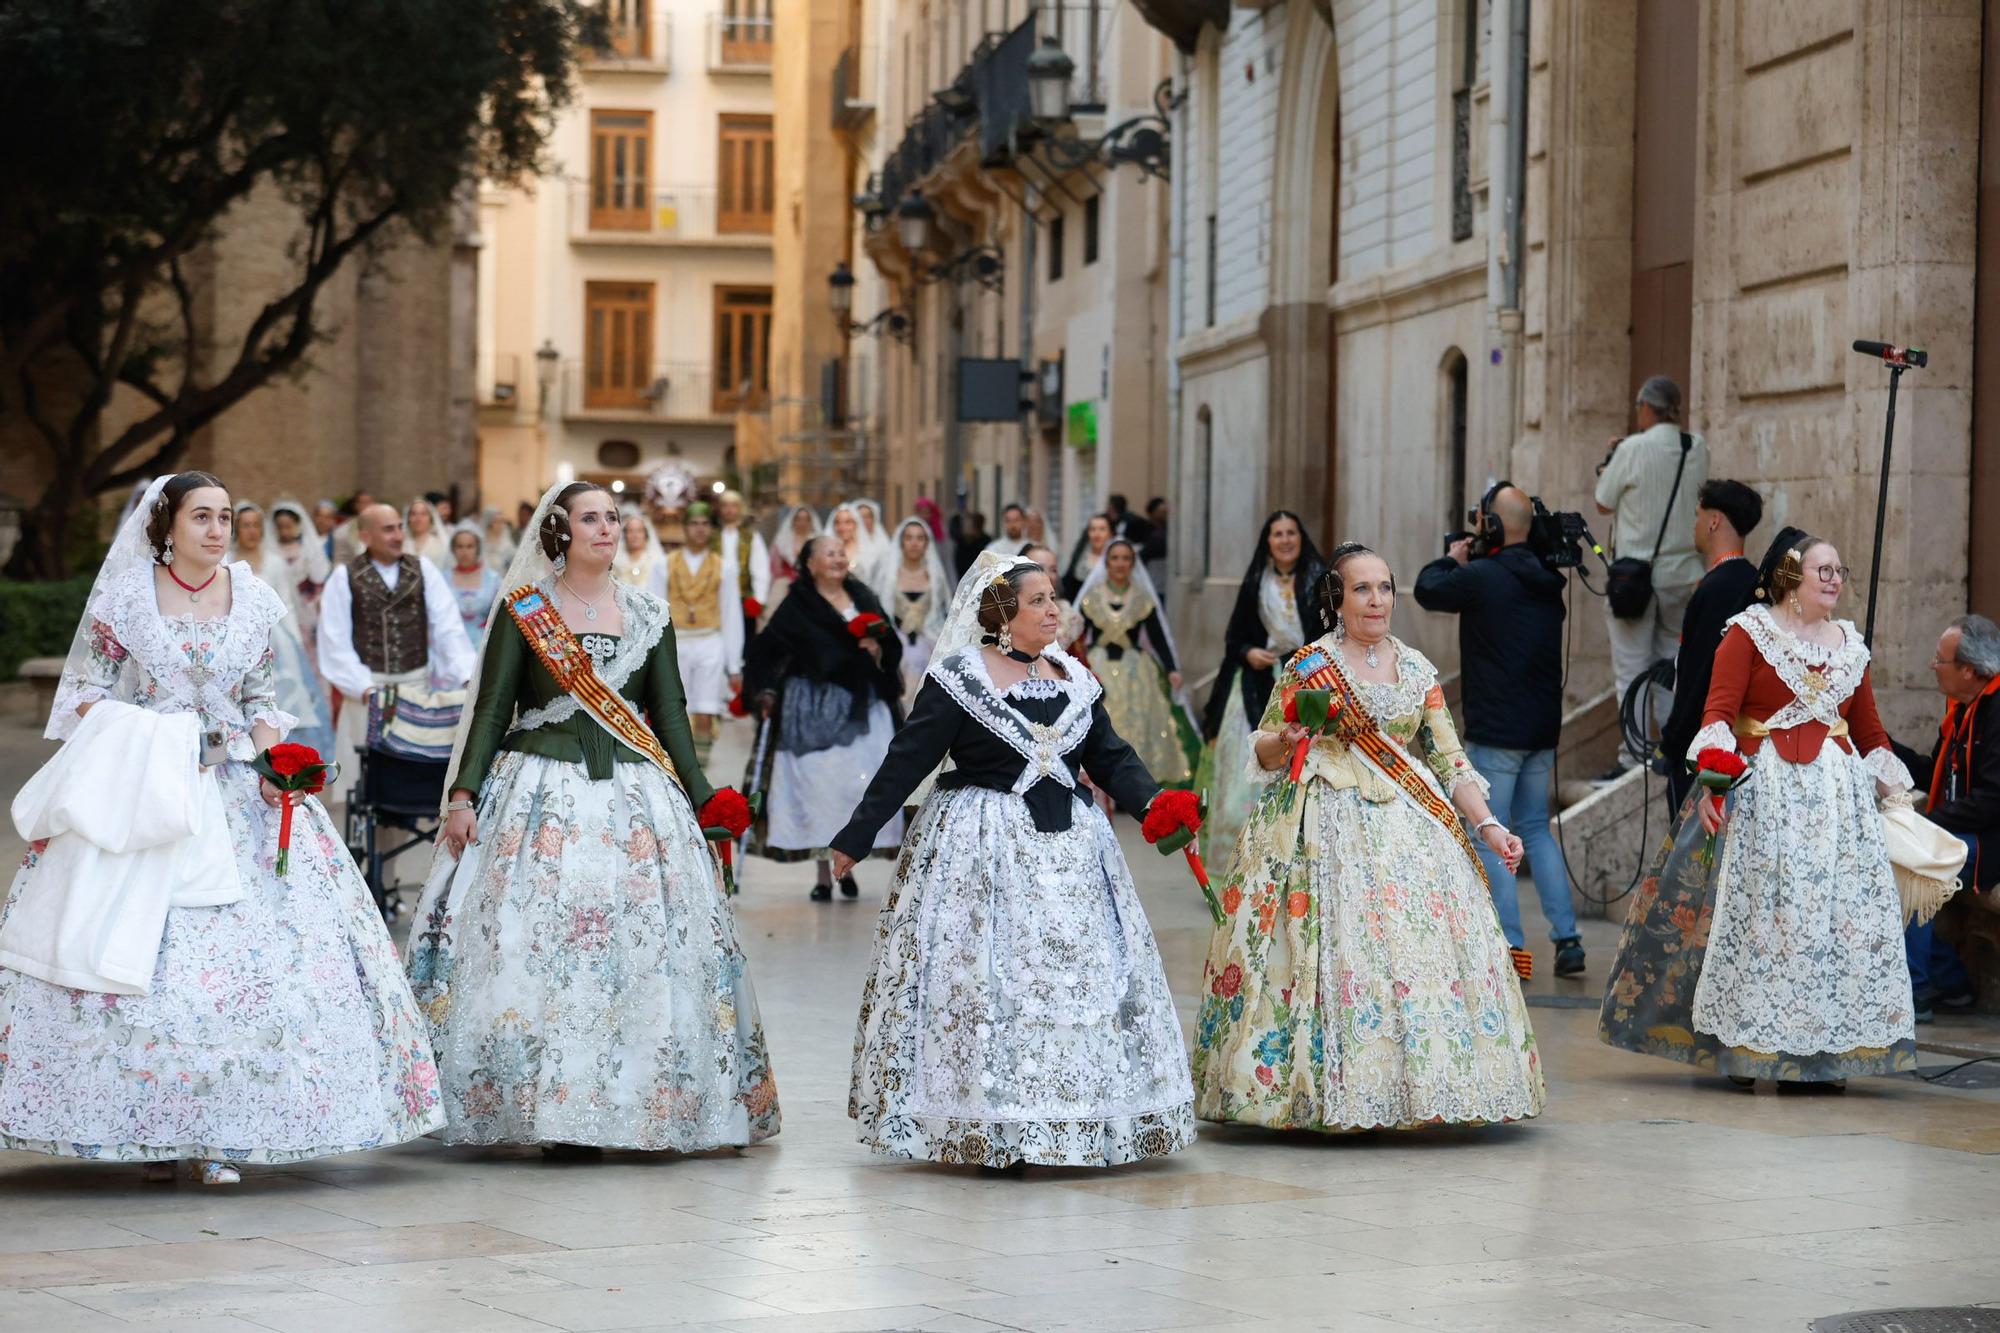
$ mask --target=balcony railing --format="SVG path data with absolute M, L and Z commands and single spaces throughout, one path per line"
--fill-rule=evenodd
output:
M 1110 96 L 1106 71 L 1112 43 L 1112 23 L 1118 8 L 1114 0 L 1072 0 L 1068 3 L 1043 3 L 1039 10 L 1039 32 L 1056 36 L 1075 67 L 1070 94 L 1071 109 L 1078 114 L 1102 113 Z
M 522 378 L 524 358 L 520 354 L 489 352 L 478 356 L 476 368 L 477 402 L 482 407 L 519 408 L 526 402 L 530 385 Z
M 747 246 L 768 245 L 772 229 L 772 214 L 723 211 L 715 188 L 667 186 L 647 190 L 633 182 L 614 179 L 572 183 L 568 196 L 568 231 L 572 241 L 613 244 L 661 244 Z
M 769 72 L 774 46 L 774 19 L 767 13 L 751 13 L 747 1 L 742 9 L 726 9 L 720 13 L 710 15 L 708 21 L 708 61 L 710 72 Z
M 671 15 L 660 9 L 660 0 L 606 0 L 607 35 L 605 44 L 585 51 L 582 62 L 585 69 L 665 74 L 670 70 L 671 36 Z
M 560 389 L 563 415 L 570 418 L 597 418 L 638 423 L 646 420 L 707 422 L 725 418 L 727 410 L 718 404 L 712 368 L 698 363 L 654 363 L 643 377 L 611 360 L 601 365 L 573 360 L 563 363 Z
M 833 124 L 840 129 L 855 130 L 865 127 L 877 112 L 875 51 L 850 46 L 843 51 L 836 61 L 833 73 L 831 98 Z

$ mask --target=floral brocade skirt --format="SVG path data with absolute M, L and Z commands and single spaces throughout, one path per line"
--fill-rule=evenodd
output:
M 1785 764 L 1768 748 L 1752 766 L 1752 776 L 1728 798 L 1728 820 L 1710 852 L 1690 795 L 1631 903 L 1600 1015 L 1599 1036 L 1606 1044 L 1735 1077 L 1811 1083 L 1915 1069 L 1913 1002 L 1902 938 L 1900 898 L 1887 857 L 1870 775 L 1860 762 L 1829 744 L 1811 765 Z
M 308 797 L 295 810 L 288 875 L 274 873 L 279 817 L 259 797 L 258 777 L 246 764 L 228 763 L 217 770 L 244 897 L 231 905 L 168 909 L 152 982 L 146 995 L 112 995 L 66 988 L 0 969 L 0 1147 L 109 1161 L 166 1161 L 190 1158 L 281 1164 L 410 1141 L 438 1128 L 444 1121 L 430 1043 L 379 911 L 321 802 Z M 39 857 L 31 849 L 8 901 L 38 873 Z
M 1311 778 L 1299 786 L 1280 778 L 1269 786 L 1245 828 L 1222 890 L 1227 919 L 1214 937 L 1204 976 L 1194 1060 L 1198 1115 L 1208 1120 L 1323 1132 L 1513 1121 L 1537 1115 L 1545 1100 L 1544 1078 L 1523 997 L 1485 883 L 1452 833 L 1403 797 L 1379 804 Z
M 1076 803 L 1072 828 L 1058 834 L 1037 832 L 1021 796 L 965 787 L 933 793 L 918 813 L 883 909 L 857 1028 L 849 1109 L 864 1144 L 893 1157 L 998 1167 L 1019 1161 L 1045 1165 L 1108 1166 L 1171 1153 L 1193 1142 L 1192 1092 L 1179 1024 L 1158 951 L 1110 824 L 1097 809 Z
M 1191 751 L 1196 743 L 1195 734 L 1178 708 L 1168 686 L 1166 675 L 1156 660 L 1142 651 L 1126 650 L 1114 661 L 1106 649 L 1091 654 L 1090 667 L 1102 683 L 1105 708 L 1115 731 L 1130 744 L 1155 780 L 1164 786 L 1186 787 L 1195 771 Z
M 462 1144 L 550 1142 L 688 1152 L 755 1142 L 778 1132 L 779 1112 L 764 1032 L 716 864 L 680 788 L 650 763 L 617 763 L 611 778 L 593 781 L 582 764 L 505 752 L 490 771 L 478 806 L 478 841 L 456 862 L 440 850 L 413 923 L 408 974 L 430 1024 L 449 1121 L 440 1138 Z

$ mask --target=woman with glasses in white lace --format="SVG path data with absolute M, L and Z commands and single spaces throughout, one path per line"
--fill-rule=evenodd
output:
M 1109 722 L 1099 685 L 1084 666 L 1055 645 L 1059 619 L 1053 582 L 1032 560 L 988 552 L 978 557 L 959 590 L 911 714 L 848 823 L 832 840 L 836 873 L 848 871 L 925 776 L 948 756 L 954 761 L 915 816 L 883 914 L 860 1016 L 849 1108 L 863 1142 L 889 1156 L 999 1168 L 1017 1164 L 1107 1166 L 1171 1153 L 1193 1141 L 1192 1090 L 1175 1010 L 1157 948 L 1111 825 L 1081 791 L 1080 768 L 1135 814 L 1160 794 L 1159 786 Z
M 1833 615 L 1850 573 L 1831 543 L 1787 527 L 1764 558 L 1754 605 L 1731 620 L 1718 650 L 1701 727 L 1683 759 L 1696 764 L 1707 750 L 1729 751 L 1748 764 L 1747 776 L 1724 797 L 1697 784 L 1682 810 L 1680 828 L 1633 899 L 1601 1014 L 1600 1035 L 1609 1044 L 1714 1070 L 1747 1087 L 1758 1079 L 1839 1089 L 1849 1076 L 1893 1074 L 1915 1068 L 1913 1000 L 1903 940 L 1901 900 L 1887 850 L 1877 799 L 1913 786 L 1879 718 L 1869 671 L 1870 651 L 1853 624 Z

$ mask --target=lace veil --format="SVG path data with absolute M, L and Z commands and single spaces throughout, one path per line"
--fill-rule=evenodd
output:
M 146 527 L 173 473 L 152 479 L 138 499 L 128 508 L 90 590 L 85 611 L 74 634 L 44 734 L 46 739 L 63 740 L 73 731 L 74 711 L 88 685 L 94 624 L 99 618 L 109 591 L 136 569 L 156 563 L 158 557 L 147 537 Z
M 978 620 L 980 598 L 986 589 L 1011 570 L 1022 567 L 1039 570 L 1040 566 L 1029 558 L 983 550 L 960 583 L 949 614 L 933 649 L 927 674 L 936 674 L 947 657 L 959 649 L 979 643 L 985 633 Z
M 927 542 L 923 563 L 931 591 L 931 599 L 923 630 L 935 643 L 943 630 L 950 602 L 951 581 L 946 574 L 937 544 L 924 520 L 914 515 L 903 520 L 889 535 L 888 547 L 878 562 L 872 585 L 878 599 L 893 620 L 900 603 L 898 581 L 903 559 L 901 545 L 903 533 L 912 526 L 922 532 Z
M 1137 545 L 1125 537 L 1115 537 L 1108 543 L 1080 588 L 1074 604 L 1080 608 L 1093 589 L 1108 581 L 1108 557 L 1113 545 L 1125 544 L 1133 553 L 1134 559 L 1129 585 L 1143 590 L 1151 599 L 1157 614 L 1157 622 L 1166 638 L 1166 646 L 1177 664 L 1182 660 L 1172 632 L 1165 606 L 1143 562 L 1139 557 Z

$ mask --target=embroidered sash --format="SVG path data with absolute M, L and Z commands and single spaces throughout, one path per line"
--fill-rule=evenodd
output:
M 1384 734 L 1327 648 L 1310 644 L 1294 654 L 1288 662 L 1304 688 L 1329 690 L 1340 707 L 1334 730 L 1336 738 L 1361 753 L 1427 813 L 1451 833 L 1467 855 L 1483 886 L 1487 883 L 1483 865 L 1456 810 L 1415 770 L 1402 749 Z
M 589 652 L 582 646 L 542 589 L 525 584 L 502 599 L 531 651 L 559 686 L 575 699 L 582 710 L 618 740 L 651 761 L 679 785 L 678 772 L 657 737 L 638 717 L 627 700 L 610 689 L 599 677 Z

